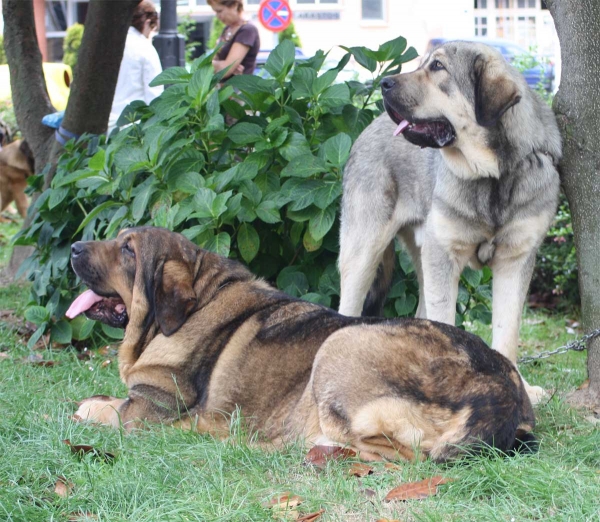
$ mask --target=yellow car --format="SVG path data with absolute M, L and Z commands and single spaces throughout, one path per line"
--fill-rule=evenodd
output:
M 72 71 L 70 66 L 62 63 L 43 63 L 43 69 L 49 96 L 52 104 L 59 112 L 66 108 L 70 89 L 70 85 L 72 78 Z M 0 100 L 11 100 L 11 95 L 10 78 L 8 65 L 0 65 Z

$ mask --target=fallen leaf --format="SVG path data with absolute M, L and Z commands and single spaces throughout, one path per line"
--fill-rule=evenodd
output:
M 89 351 L 83 351 L 85 352 L 77 353 L 76 355 L 77 359 L 82 360 L 87 360 L 91 359 L 92 355 Z
M 403 468 L 399 466 L 396 464 L 390 463 L 386 463 L 384 466 L 384 468 L 390 471 L 401 471 L 402 469 Z
M 59 363 L 51 360 L 44 360 L 42 354 L 32 354 L 26 357 L 21 360 L 26 364 L 34 365 L 35 366 L 39 366 L 50 367 Z
M 316 520 L 321 517 L 321 516 L 325 511 L 324 509 L 320 509 L 319 511 L 301 516 L 295 520 L 298 522 L 312 522 Z
M 102 368 L 104 368 L 111 364 L 111 360 L 105 360 L 101 365 Z
M 361 463 L 353 463 L 351 467 L 349 468 L 348 473 L 352 476 L 359 477 L 363 477 L 373 473 L 373 469 L 371 466 Z
M 55 485 L 54 492 L 61 497 L 65 498 L 69 496 L 75 486 L 72 482 L 61 476 L 59 476 L 57 480 Z
M 578 390 L 587 389 L 589 386 L 589 379 L 587 379 L 576 389 Z
M 431 478 L 416 482 L 405 483 L 391 490 L 385 497 L 384 501 L 389 502 L 394 500 L 424 499 L 437 493 L 437 486 L 451 481 L 453 479 L 448 479 L 441 476 L 436 476 Z
M 6 352 L 0 352 L 0 359 L 4 359 L 8 358 L 8 353 Z
M 295 507 L 302 503 L 303 499 L 297 495 L 293 495 L 289 492 L 286 492 L 279 494 L 272 498 L 267 502 L 263 504 L 263 508 L 271 509 L 282 510 Z
M 397 519 L 390 519 L 384 518 L 386 519 L 379 519 L 375 522 L 399 522 L 399 520 Z
M 305 463 L 314 465 L 315 467 L 322 468 L 326 467 L 326 462 L 330 460 L 340 460 L 356 457 L 356 452 L 350 449 L 337 446 L 322 446 L 318 445 L 311 448 L 305 458 Z
M 599 418 L 594 415 L 588 415 L 584 417 L 584 419 L 592 424 L 600 424 L 600 418 Z
M 79 456 L 87 454 L 91 454 L 97 457 L 102 459 L 107 462 L 111 462 L 115 459 L 115 455 L 112 453 L 97 449 L 90 445 L 85 445 L 81 444 L 77 445 L 72 444 L 69 439 L 64 439 L 63 442 L 68 445 L 73 453 Z

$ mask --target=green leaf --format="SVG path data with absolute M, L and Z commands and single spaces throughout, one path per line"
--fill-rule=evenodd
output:
M 321 188 L 316 191 L 314 200 L 314 204 L 321 209 L 325 209 L 339 198 L 342 193 L 342 182 L 338 180 L 331 181 L 327 180 L 327 181 L 324 180 Z
M 307 179 L 305 180 L 300 180 L 300 183 L 293 188 L 290 194 L 291 198 L 290 209 L 294 211 L 299 211 L 313 204 L 317 195 L 324 185 L 324 181 L 320 180 Z
M 279 152 L 285 160 L 290 161 L 296 157 L 311 154 L 311 149 L 304 135 L 297 132 L 293 132 L 288 135 L 285 143 L 279 148 Z
M 416 306 L 417 300 L 415 296 L 411 294 L 407 294 L 402 297 L 395 300 L 394 306 L 399 316 L 406 316 L 412 313 Z
M 475 270 L 469 267 L 465 267 L 463 271 L 462 276 L 467 283 L 471 286 L 475 288 L 480 284 L 483 273 L 479 270 Z
M 102 330 L 109 338 L 117 340 L 122 340 L 124 337 L 124 330 L 119 328 L 115 328 L 103 323 L 101 323 L 101 328 Z
M 107 228 L 104 233 L 105 238 L 112 238 L 117 230 L 120 226 L 124 218 L 128 212 L 128 206 L 121 206 L 115 213 L 112 217 Z
M 490 324 L 492 317 L 492 313 L 487 307 L 480 303 L 478 304 L 468 312 L 469 316 L 473 321 L 477 321 L 486 324 Z
M 336 84 L 329 87 L 320 95 L 319 100 L 322 105 L 326 107 L 336 107 L 351 103 L 349 89 L 346 83 Z
M 132 204 L 132 216 L 133 220 L 137 223 L 143 217 L 146 210 L 151 197 L 153 195 L 157 188 L 154 184 L 149 184 L 143 188 L 135 197 Z
M 61 320 L 52 325 L 51 329 L 51 333 L 50 340 L 57 343 L 62 344 L 68 344 L 71 342 L 73 334 L 71 324 L 65 320 Z
M 318 213 L 309 220 L 309 230 L 313 238 L 317 241 L 323 238 L 332 227 L 336 217 L 336 212 L 334 206 L 330 206 L 325 209 L 320 209 Z
M 312 235 L 308 229 L 307 229 L 303 237 L 303 245 L 307 252 L 313 252 L 317 251 L 321 247 L 323 242 L 322 238 L 316 240 Z
M 272 224 L 277 223 L 281 221 L 280 213 L 276 203 L 273 201 L 267 200 L 261 202 L 255 210 L 258 217 L 264 222 Z
M 213 204 L 217 196 L 217 194 L 212 190 L 208 188 L 200 188 L 197 192 L 194 197 L 194 216 L 201 218 L 213 218 Z
M 99 149 L 97 153 L 89 160 L 88 167 L 91 169 L 98 171 L 102 170 L 104 168 L 106 153 L 105 149 Z
M 204 246 L 205 249 L 216 253 L 222 256 L 226 257 L 229 255 L 231 240 L 231 238 L 229 234 L 225 232 L 222 232 L 208 240 L 208 241 Z
M 87 224 L 98 216 L 102 212 L 108 208 L 115 206 L 121 205 L 121 202 L 115 201 L 107 201 L 92 210 L 84 219 L 79 226 L 74 235 L 74 236 L 78 234 L 78 232 L 82 230 Z
M 42 324 L 50 319 L 50 315 L 48 310 L 44 307 L 40 306 L 30 306 L 25 312 L 25 319 L 30 322 L 38 326 Z
M 318 76 L 314 69 L 306 68 L 296 68 L 291 78 L 292 92 L 292 99 L 309 98 L 313 96 L 313 85 Z
M 187 194 L 196 194 L 200 188 L 204 186 L 205 182 L 203 177 L 199 173 L 193 172 L 183 174 L 177 177 L 175 182 L 175 186 L 176 190 L 183 192 Z
M 246 122 L 242 122 L 233 126 L 228 133 L 228 137 L 235 143 L 239 145 L 243 145 L 255 142 L 263 138 L 263 129 L 259 125 Z
M 299 297 L 307 293 L 309 286 L 308 280 L 305 274 L 299 270 L 299 268 L 295 266 L 291 266 L 283 269 L 279 274 L 277 278 L 277 287 L 289 295 L 295 297 Z
M 334 165 L 341 168 L 346 162 L 349 156 L 352 143 L 351 137 L 344 133 L 340 133 L 328 139 L 323 145 L 325 155 L 328 161 Z
M 353 47 L 349 48 L 344 46 L 340 46 L 340 47 L 353 55 L 357 62 L 371 72 L 374 72 L 377 68 L 377 61 L 373 58 L 368 55 L 368 49 L 364 47 Z
M 380 45 L 378 50 L 376 53 L 378 61 L 384 62 L 388 61 L 393 60 L 401 55 L 405 50 L 407 46 L 407 41 L 404 37 L 400 36 L 390 41 L 384 43 Z
M 333 264 L 328 265 L 319 279 L 318 287 L 320 294 L 331 295 L 340 295 L 340 276 L 336 263 L 331 263 Z
M 187 83 L 190 79 L 192 75 L 183 67 L 169 67 L 162 72 L 151 81 L 149 85 L 151 87 L 168 84 Z
M 32 335 L 29 340 L 27 344 L 27 348 L 32 349 L 44 333 L 47 327 L 47 323 L 43 323 Z
M 51 210 L 57 206 L 66 198 L 69 193 L 69 189 L 65 187 L 61 188 L 53 189 L 50 195 L 48 202 L 48 208 Z
M 294 62 L 295 58 L 295 46 L 291 41 L 286 39 L 277 46 L 269 55 L 264 67 L 266 71 L 278 80 L 283 80 L 285 78 Z
M 339 72 L 337 69 L 331 69 L 317 78 L 313 82 L 312 88 L 312 92 L 317 95 L 321 93 L 328 87 L 333 84 Z
M 193 75 L 188 86 L 188 94 L 199 104 L 203 103 L 210 89 L 212 77 L 213 77 L 213 66 L 205 66 L 198 69 Z
M 80 341 L 86 339 L 91 335 L 93 328 L 95 324 L 95 321 L 90 320 L 82 314 L 75 318 L 70 322 L 72 329 L 72 338 Z
M 225 121 L 223 115 L 219 114 L 216 114 L 210 118 L 205 127 L 201 128 L 203 133 L 209 133 L 219 131 L 223 131 L 225 127 Z
M 319 173 L 327 171 L 327 167 L 324 161 L 320 158 L 314 156 L 310 153 L 294 157 L 289 163 L 281 172 L 281 178 L 288 177 L 306 178 Z
M 168 168 L 168 173 L 169 177 L 177 175 L 181 173 L 187 173 L 191 172 L 198 173 L 204 168 L 205 163 L 205 159 L 202 153 L 192 148 L 187 148 Z
M 247 263 L 250 263 L 258 253 L 260 244 L 260 239 L 258 233 L 252 225 L 248 223 L 243 223 L 239 226 L 237 240 L 239 250 L 242 257 Z
M 419 55 L 415 48 L 411 47 L 402 55 L 401 63 L 406 63 L 418 57 Z
M 327 307 L 331 307 L 331 298 L 327 296 L 316 293 L 308 293 L 301 296 L 301 299 L 315 304 L 319 304 Z
M 243 92 L 251 95 L 260 93 L 273 94 L 277 85 L 275 81 L 261 78 L 257 76 L 244 74 L 230 77 L 226 84 L 238 89 Z

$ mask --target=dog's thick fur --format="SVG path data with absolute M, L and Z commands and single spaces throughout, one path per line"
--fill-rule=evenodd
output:
M 0 212 L 3 212 L 11 202 L 15 201 L 18 211 L 22 217 L 25 217 L 28 209 L 28 199 L 25 193 L 25 189 L 27 186 L 27 178 L 34 173 L 34 164 L 33 155 L 26 141 L 22 140 L 17 140 L 4 146 L 0 150 Z
M 560 183 L 556 166 L 561 156 L 561 140 L 553 112 L 495 49 L 479 43 L 450 42 L 434 50 L 415 72 L 385 78 L 381 83 L 387 113 L 375 120 L 355 142 L 345 170 L 341 223 L 341 245 L 339 261 L 341 276 L 340 313 L 351 316 L 379 314 L 391 280 L 395 259 L 393 241 L 397 236 L 411 255 L 419 281 L 420 297 L 416 316 L 454 325 L 459 276 L 467 264 L 477 269 L 487 263 L 493 271 L 493 347 L 516 364 L 521 315 L 538 248 L 556 212 Z M 525 386 L 534 402 L 544 394 L 542 388 Z M 404 136 L 393 136 L 396 127 Z
M 249 428 L 273 442 L 301 438 L 311 443 L 334 443 L 390 458 L 431 458 L 443 462 L 483 443 L 508 451 L 522 440 L 531 440 L 534 414 L 518 373 L 506 358 L 487 347 L 479 338 L 451 326 L 418 319 L 347 318 L 328 308 L 290 297 L 254 277 L 243 265 L 201 249 L 182 236 L 163 229 L 147 227 L 122 231 L 114 241 L 75 243 L 72 247 L 72 266 L 83 282 L 105 300 L 87 310 L 87 316 L 119 327 L 126 323 L 125 337 L 119 351 L 119 373 L 129 389 L 128 399 L 93 397 L 83 402 L 76 415 L 80 418 L 128 428 L 139 426 L 142 421 L 173 423 L 220 435 L 227 434 L 229 417 L 239 408 Z M 118 303 L 125 306 L 127 319 L 106 311 Z

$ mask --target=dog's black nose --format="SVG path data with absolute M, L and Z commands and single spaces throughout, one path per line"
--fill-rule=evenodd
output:
M 386 77 L 381 80 L 381 88 L 383 92 L 389 91 L 391 89 L 396 85 L 396 83 L 393 78 L 389 77 Z
M 83 242 L 75 242 L 71 247 L 71 252 L 72 258 L 75 258 L 82 254 L 84 250 L 84 246 Z

